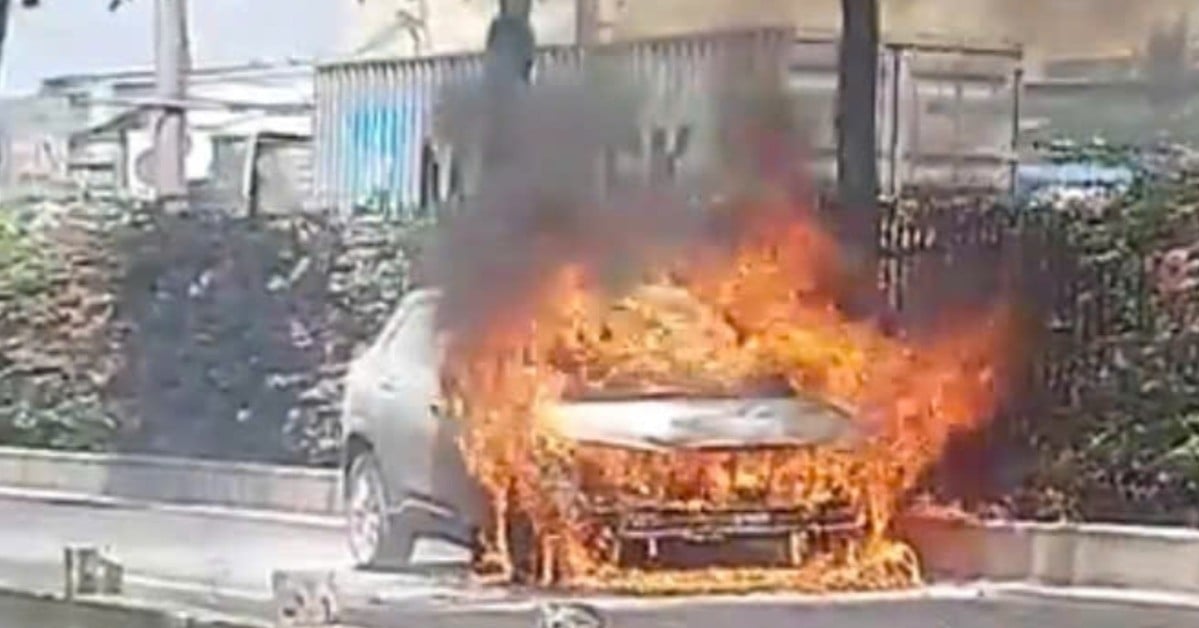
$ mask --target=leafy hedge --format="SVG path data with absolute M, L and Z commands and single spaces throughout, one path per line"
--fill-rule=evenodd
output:
M 357 346 L 371 339 L 413 280 L 413 264 L 429 222 L 305 215 L 247 219 L 218 215 L 160 216 L 119 204 L 63 201 L 25 202 L 0 209 L 0 444 L 69 449 L 97 449 L 325 465 L 336 460 L 342 375 Z
M 72 449 L 152 446 L 157 451 L 220 456 L 217 447 L 237 433 L 263 442 L 242 443 L 241 454 L 315 464 L 332 462 L 337 450 L 337 409 L 344 366 L 359 344 L 369 341 L 412 280 L 413 264 L 430 224 L 358 218 L 350 224 L 298 219 L 268 225 L 200 223 L 183 219 L 139 226 L 120 216 L 128 209 L 75 207 L 58 214 L 78 217 L 37 224 L 46 208 L 0 208 L 0 443 Z M 1059 371 L 1051 399 L 1020 423 L 1017 436 L 1035 455 L 1026 492 L 1014 497 L 1024 515 L 1104 519 L 1185 521 L 1199 498 L 1199 271 L 1189 250 L 1199 242 L 1199 170 L 1183 162 L 1098 146 L 1078 154 L 1105 163 L 1134 163 L 1143 175 L 1128 193 L 1109 202 L 1028 209 L 1047 214 L 1070 272 L 1050 279 L 1061 285 L 1052 328 L 1041 348 Z M 147 376 L 169 372 L 157 363 L 192 359 L 206 376 L 199 394 L 228 396 L 185 418 L 174 397 L 147 405 L 160 391 L 148 378 L 130 387 L 131 365 Z M 221 347 L 263 324 L 244 303 L 265 303 L 296 323 L 239 350 L 253 350 L 230 363 Z M 155 350 L 132 351 L 131 336 L 143 339 L 154 322 L 176 324 L 193 337 L 162 333 Z M 198 254 L 183 275 L 163 266 L 176 255 L 193 248 Z M 236 408 L 271 408 L 249 418 L 266 424 L 248 427 Z M 191 280 L 212 274 L 213 284 L 196 293 Z M 189 350 L 187 355 L 163 349 L 165 341 Z M 1069 150 L 1058 147 L 1054 160 L 1070 160 Z M 148 300 L 146 286 L 155 286 L 161 295 Z M 163 437 L 152 442 L 140 437 L 157 432 Z M 203 440 L 215 449 L 192 450 Z M 251 276 L 264 285 L 242 285 Z M 197 246 L 181 248 L 179 237 Z M 153 405 L 163 412 L 138 412 Z
M 0 208 L 0 443 L 72 450 L 91 450 L 107 448 L 116 436 L 118 421 L 101 398 L 108 371 L 104 355 L 97 361 L 84 357 L 89 347 L 104 343 L 106 311 L 89 299 L 87 285 L 98 278 L 78 266 L 75 253 L 91 245 L 87 236 L 54 240 L 51 229 L 37 225 L 35 219 L 43 216 L 13 207 Z M 71 304 L 76 304 L 75 313 L 92 310 L 91 320 L 72 315 Z
M 1189 520 L 1199 499 L 1199 298 L 1191 249 L 1199 243 L 1199 172 L 1188 162 L 1175 160 L 1166 168 L 1145 169 L 1145 155 L 1106 149 L 1102 159 L 1137 165 L 1142 174 L 1130 191 L 1108 203 L 1039 209 L 1060 213 L 1057 220 L 1072 267 L 1070 275 L 1051 279 L 1063 283 L 1067 297 L 1058 315 L 1054 360 L 1067 371 L 1054 411 L 1029 420 L 1026 436 L 1040 460 L 1031 484 L 1040 497 L 1032 514 L 1111 520 Z

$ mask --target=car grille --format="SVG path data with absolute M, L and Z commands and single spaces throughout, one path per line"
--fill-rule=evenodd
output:
M 638 506 L 634 507 L 599 507 L 591 510 L 591 514 L 603 522 L 618 539 L 677 539 L 695 542 L 717 542 L 732 538 L 769 537 L 781 537 L 797 533 L 816 535 L 835 535 L 856 533 L 864 527 L 864 519 L 847 508 L 824 508 L 814 513 L 805 513 L 795 509 L 742 507 L 697 510 L 675 507 Z

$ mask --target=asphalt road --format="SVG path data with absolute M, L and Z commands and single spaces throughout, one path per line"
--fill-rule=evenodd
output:
M 1189 628 L 1199 625 L 1199 611 L 1031 599 L 1008 598 L 976 600 L 920 600 L 829 605 L 825 606 L 785 601 L 765 601 L 749 604 L 738 601 L 676 604 L 665 604 L 659 607 L 628 608 L 606 612 L 611 628 L 739 628 L 777 626 L 814 628 Z M 455 628 L 530 628 L 535 626 L 536 612 L 442 614 L 408 622 L 403 625 Z
M 258 614 L 269 607 L 272 571 L 336 571 L 353 606 L 345 613 L 348 623 L 367 626 L 534 627 L 541 596 L 464 586 L 454 569 L 437 569 L 430 565 L 456 558 L 447 547 L 427 545 L 418 550 L 425 568 L 405 575 L 368 575 L 351 572 L 340 531 L 337 527 L 248 520 L 189 512 L 89 507 L 0 498 L 0 585 L 27 589 L 55 590 L 59 583 L 62 546 L 69 543 L 87 543 L 110 547 L 126 566 L 131 593 L 145 597 L 169 595 L 172 600 Z M 589 599 L 613 627 L 707 628 L 761 626 L 802 626 L 806 628 L 1007 628 L 1017 626 L 1044 628 L 1190 628 L 1199 625 L 1199 610 L 1045 599 L 992 593 L 980 597 L 957 589 L 948 599 L 875 600 L 871 602 L 770 596 L 751 598 L 641 600 Z M 246 608 L 234 608 L 239 598 Z
M 109 548 L 126 568 L 128 576 L 153 580 L 159 579 L 200 588 L 223 588 L 257 594 L 270 593 L 270 574 L 273 569 L 325 569 L 349 566 L 349 559 L 339 528 L 310 525 L 284 525 L 276 522 L 153 510 L 95 507 L 0 499 L 0 563 L 60 566 L 64 544 L 89 544 Z M 0 579 L 21 575 L 0 572 Z
M 169 622 L 146 614 L 89 608 L 48 602 L 0 594 L 0 625 L 4 628 L 177 628 Z
M 419 542 L 416 556 L 421 569 L 408 574 L 371 575 L 353 572 L 339 521 L 318 524 L 228 516 L 219 511 L 112 507 L 0 497 L 0 588 L 51 593 L 61 591 L 63 547 L 72 543 L 107 548 L 125 567 L 126 592 L 135 597 L 251 616 L 268 616 L 273 608 L 272 574 L 276 571 L 296 573 L 333 572 L 347 585 L 345 593 L 359 602 L 377 598 L 388 601 L 430 598 L 458 585 L 461 571 L 445 568 L 465 559 L 465 552 L 438 542 Z

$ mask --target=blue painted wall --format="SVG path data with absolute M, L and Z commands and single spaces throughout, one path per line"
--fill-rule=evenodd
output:
M 356 204 L 386 204 L 391 210 L 415 204 L 420 188 L 415 186 L 412 173 L 419 171 L 420 148 L 424 135 L 418 103 L 401 93 L 373 99 L 349 108 L 343 118 L 340 151 L 343 176 L 349 179 L 340 183 Z

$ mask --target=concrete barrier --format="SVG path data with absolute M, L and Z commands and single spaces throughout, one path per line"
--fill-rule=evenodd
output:
M 906 518 L 900 524 L 901 533 L 914 545 L 930 577 L 944 579 L 982 579 L 994 581 L 1022 581 L 1054 586 L 1091 587 L 1149 590 L 1199 594 L 1199 530 L 1091 524 L 1048 524 L 1021 522 L 996 522 L 978 523 L 940 518 L 915 516 Z
M 337 472 L 330 470 L 146 456 L 84 453 L 69 453 L 0 447 L 0 486 L 19 489 L 54 491 L 120 499 L 177 504 L 191 504 L 321 515 L 335 515 L 340 507 Z

